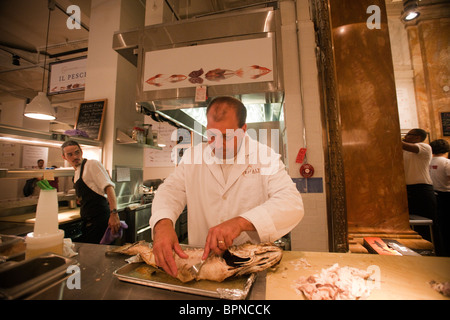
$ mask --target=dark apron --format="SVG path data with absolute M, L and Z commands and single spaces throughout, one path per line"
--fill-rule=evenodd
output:
M 77 181 L 74 185 L 78 199 L 79 199 L 81 204 L 80 213 L 82 221 L 82 236 L 74 240 L 78 242 L 95 243 L 99 244 L 108 226 L 109 217 L 110 213 L 109 204 L 106 198 L 98 194 L 88 187 L 83 180 L 83 173 L 85 164 L 88 159 L 83 159 L 81 166 L 79 179 Z

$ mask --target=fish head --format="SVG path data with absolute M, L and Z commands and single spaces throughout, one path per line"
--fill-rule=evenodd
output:
M 254 269 L 251 271 L 260 271 L 275 265 L 282 259 L 282 249 L 270 243 L 255 244 L 247 243 L 242 245 L 229 247 L 224 253 L 222 257 L 229 266 L 238 268 L 242 267 Z

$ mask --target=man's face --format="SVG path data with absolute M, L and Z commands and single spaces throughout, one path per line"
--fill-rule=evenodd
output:
M 63 159 L 64 159 L 69 162 L 70 165 L 75 168 L 81 165 L 82 157 L 82 151 L 79 147 L 75 145 L 71 145 L 64 148 Z
M 223 118 L 219 121 L 215 121 L 213 116 L 211 115 L 214 110 L 210 110 L 207 116 L 207 129 L 208 143 L 213 150 L 216 156 L 225 160 L 236 156 L 248 125 L 245 124 L 242 128 L 239 128 L 237 117 L 234 110 L 229 109 Z

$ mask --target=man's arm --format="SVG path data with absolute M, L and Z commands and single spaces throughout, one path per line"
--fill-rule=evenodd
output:
M 184 188 L 184 164 L 180 163 L 178 167 L 176 167 L 174 172 L 165 179 L 164 183 L 159 186 L 152 204 L 152 215 L 149 222 L 152 229 L 153 249 L 156 264 L 161 267 L 169 274 L 176 277 L 177 271 L 173 251 L 181 258 L 188 258 L 188 255 L 184 253 L 179 244 L 177 235 L 174 229 L 174 224 L 186 205 L 186 192 Z
M 110 217 L 108 223 L 109 227 L 110 227 L 113 234 L 115 234 L 119 231 L 120 225 L 120 220 L 117 211 L 117 200 L 114 187 L 110 185 L 108 185 L 105 189 L 105 193 L 107 194 L 107 198 L 109 203 L 110 211 L 114 211 L 115 212 L 110 212 Z
M 418 145 L 414 143 L 407 143 L 409 142 L 402 141 L 402 149 L 406 151 L 415 153 L 419 153 L 419 149 L 420 150 Z

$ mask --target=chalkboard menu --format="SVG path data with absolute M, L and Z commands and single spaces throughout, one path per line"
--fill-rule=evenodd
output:
M 450 112 L 442 112 L 441 115 L 441 120 L 443 131 L 443 136 L 450 136 Z
M 107 101 L 105 98 L 104 100 L 86 101 L 80 103 L 75 129 L 83 131 L 87 134 L 90 139 L 99 140 L 101 139 L 101 135 L 103 122 L 106 106 Z

